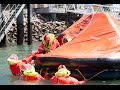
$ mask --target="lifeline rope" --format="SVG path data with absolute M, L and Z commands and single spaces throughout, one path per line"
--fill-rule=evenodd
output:
M 40 75 L 42 73 L 43 69 L 42 67 L 40 70 Z
M 97 73 L 87 80 L 90 80 L 101 73 L 102 73 L 109 70 L 105 69 Z
M 79 73 L 83 78 L 85 81 L 88 81 L 92 79 L 98 75 L 106 71 L 108 71 L 108 69 L 105 69 L 100 71 L 92 76 L 88 79 L 85 77 L 79 69 L 74 69 L 79 72 Z M 43 69 L 42 67 L 40 70 L 40 75 L 42 73 Z M 46 68 L 46 74 L 48 72 L 49 68 Z M 50 74 L 50 73 L 47 74 L 52 75 L 53 73 Z
M 80 75 L 85 79 L 83 80 L 87 80 L 84 75 L 83 75 L 79 69 L 74 69 L 78 71 Z
M 45 74 L 50 74 L 48 72 L 49 68 L 46 68 L 46 70 Z
M 97 73 L 88 79 L 86 78 L 85 77 L 81 72 L 79 69 L 76 69 L 79 73 L 84 79 L 85 80 L 87 81 L 90 80 L 101 73 L 106 72 L 104 71 L 108 71 L 108 69 L 105 69 Z

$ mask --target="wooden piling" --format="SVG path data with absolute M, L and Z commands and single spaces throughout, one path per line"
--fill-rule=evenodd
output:
M 27 24 L 28 30 L 28 43 L 27 41 L 28 45 L 32 44 L 32 27 L 31 23 L 32 13 L 32 8 L 31 4 L 27 4 L 27 16 L 28 24 L 27 22 L 28 26 Z

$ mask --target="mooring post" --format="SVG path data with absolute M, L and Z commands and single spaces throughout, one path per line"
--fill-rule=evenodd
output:
M 17 18 L 17 45 L 22 45 L 23 44 L 24 36 L 24 31 L 23 18 L 23 9 Z
M 32 27 L 31 23 L 32 13 L 32 8 L 31 4 L 27 4 L 27 14 L 28 26 L 28 45 L 32 44 Z
M 4 19 L 3 14 L 0 18 L 0 22 L 1 26 L 0 24 L 0 31 L 3 26 L 5 22 Z M 6 34 L 2 40 L 1 39 L 0 46 L 6 46 Z M 0 3 L 0 16 L 2 13 L 2 5 Z

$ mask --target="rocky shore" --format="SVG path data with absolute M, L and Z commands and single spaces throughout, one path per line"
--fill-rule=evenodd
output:
M 72 24 L 73 24 L 74 21 L 76 21 L 75 18 L 68 17 L 71 16 L 73 17 L 74 15 L 65 16 L 59 15 L 56 21 L 53 21 L 52 18 L 48 17 L 50 18 L 44 16 L 44 15 L 33 13 L 32 20 L 31 18 L 32 32 L 32 40 L 35 41 L 41 41 L 41 37 L 46 33 L 54 33 L 56 35 L 60 34 L 61 32 L 65 30 Z M 12 26 L 8 32 L 6 36 L 7 43 L 16 43 L 17 39 L 17 27 L 16 20 L 12 25 Z M 27 27 L 27 14 L 25 10 L 23 15 L 24 23 L 24 41 L 26 44 L 27 40 L 27 30 L 28 32 Z M 65 19 L 60 19 L 60 17 L 64 18 Z M 7 15 L 6 13 L 7 17 L 9 17 L 8 13 Z M 49 14 L 48 16 L 50 16 Z M 78 21 L 78 18 L 77 19 Z
M 32 24 L 32 40 L 35 41 L 41 41 L 41 37 L 46 33 L 54 33 L 56 35 L 60 34 L 61 32 L 67 29 L 67 25 L 66 25 L 65 21 L 51 21 L 45 22 L 42 20 L 41 20 L 37 17 L 33 16 L 32 19 L 31 26 Z M 17 26 L 15 21 L 12 26 L 6 36 L 7 42 L 10 43 L 16 43 L 17 39 Z M 27 20 L 26 19 L 28 18 L 24 17 L 24 42 L 27 42 Z

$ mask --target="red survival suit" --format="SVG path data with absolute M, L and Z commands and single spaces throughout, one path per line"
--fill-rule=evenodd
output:
M 60 44 L 57 39 L 56 40 L 54 34 L 52 34 L 48 33 L 50 34 L 45 34 L 42 38 L 42 43 L 40 43 L 38 50 L 35 51 L 30 54 L 22 60 L 23 62 L 27 63 L 31 63 L 32 59 L 35 55 L 36 54 L 40 54 L 40 53 L 44 54 L 50 52 L 50 51 L 55 49 L 60 46 Z

